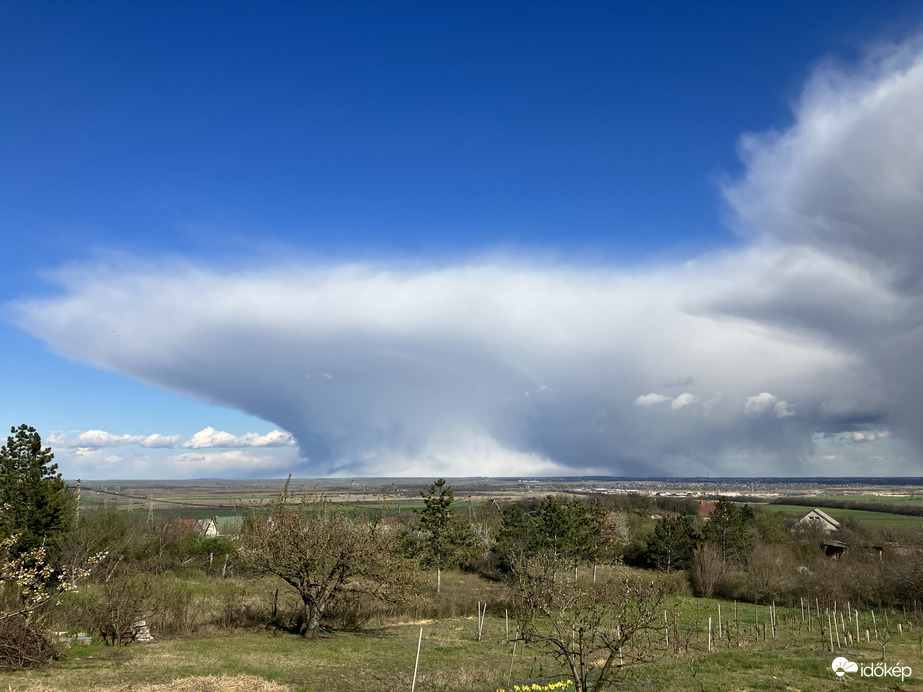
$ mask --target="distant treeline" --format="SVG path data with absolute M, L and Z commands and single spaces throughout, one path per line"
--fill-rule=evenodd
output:
M 632 492 L 607 495 L 595 494 L 583 499 L 597 503 L 608 511 L 620 511 L 645 515 L 663 512 L 681 514 L 697 514 L 701 498 L 693 498 L 673 496 L 654 496 Z M 538 504 L 539 498 L 520 502 L 525 506 Z
M 899 505 L 876 501 L 829 498 L 805 497 L 779 497 L 768 503 L 775 505 L 793 505 L 823 508 L 836 508 L 850 510 L 880 512 L 911 516 L 923 516 L 923 506 Z

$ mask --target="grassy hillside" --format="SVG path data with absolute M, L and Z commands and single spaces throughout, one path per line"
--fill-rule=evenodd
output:
M 535 646 L 518 644 L 510 673 L 513 645 L 507 642 L 503 612 L 489 612 L 482 641 L 478 642 L 475 616 L 395 623 L 357 632 L 327 631 L 319 641 L 309 641 L 290 634 L 264 630 L 209 634 L 193 638 L 158 639 L 152 644 L 134 644 L 120 651 L 97 644 L 68 650 L 62 659 L 43 671 L 0 674 L 0 686 L 9 690 L 28 690 L 40 684 L 52 689 L 77 691 L 108 687 L 163 683 L 194 675 L 252 675 L 307 692 L 372 692 L 410 689 L 420 628 L 423 632 L 417 691 L 470 692 L 476 690 L 492 692 L 507 685 L 561 680 L 561 670 Z M 738 604 L 736 620 L 734 602 L 683 597 L 671 599 L 664 607 L 672 641 L 667 655 L 656 663 L 634 669 L 629 677 L 644 690 L 840 690 L 844 682 L 830 668 L 834 656 L 843 656 L 864 666 L 879 660 L 882 648 L 875 642 L 871 611 L 863 611 L 859 618 L 860 640 L 847 644 L 841 627 L 831 653 L 827 615 L 820 604 L 823 633 L 814 614 L 811 632 L 798 604 L 777 607 L 779 625 L 773 638 L 768 607 Z M 886 620 L 894 633 L 884 656 L 889 665 L 909 665 L 915 672 L 909 680 L 888 682 L 851 675 L 851 690 L 916 689 L 923 687 L 923 660 L 920 631 L 902 611 L 879 612 L 875 614 L 882 629 Z M 712 652 L 708 651 L 708 620 L 711 616 L 713 632 Z M 854 610 L 847 627 L 855 638 Z M 721 609 L 722 635 L 718 635 L 719 604 Z M 870 629 L 871 642 L 865 642 L 865 629 Z

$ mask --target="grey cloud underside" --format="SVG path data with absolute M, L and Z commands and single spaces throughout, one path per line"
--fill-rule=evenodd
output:
M 743 139 L 747 172 L 724 193 L 749 246 L 678 266 L 609 269 L 497 260 L 408 270 L 376 265 L 262 267 L 245 274 L 133 262 L 61 272 L 61 296 L 17 305 L 19 324 L 67 356 L 262 417 L 295 434 L 308 472 L 381 473 L 438 462 L 454 473 L 513 474 L 553 469 L 623 474 L 746 473 L 813 474 L 815 435 L 886 428 L 911 445 L 907 458 L 875 460 L 880 472 L 914 472 L 923 440 L 915 419 L 923 401 L 921 255 L 923 247 L 923 74 L 917 42 L 879 51 L 849 73 L 822 66 L 808 83 L 791 130 Z M 785 406 L 749 416 L 744 402 L 764 392 Z M 663 394 L 653 405 L 634 405 L 638 396 Z M 854 455 L 879 443 L 851 446 Z M 857 469 L 876 472 L 856 456 Z
M 702 472 L 730 463 L 739 472 L 747 452 L 784 459 L 789 471 L 796 472 L 821 414 L 819 393 L 846 406 L 858 392 L 840 373 L 855 365 L 849 355 L 775 329 L 756 329 L 748 322 L 704 315 L 701 305 L 726 289 L 724 263 L 746 261 L 740 257 L 697 268 L 667 269 L 642 274 L 503 264 L 475 265 L 401 274 L 370 267 L 270 270 L 246 277 L 199 271 L 165 269 L 67 276 L 63 298 L 22 305 L 25 327 L 65 353 L 142 380 L 252 413 L 293 432 L 313 472 L 388 472 L 390 459 L 448 455 L 463 473 L 472 438 L 492 440 L 503 451 L 535 454 L 567 469 L 632 474 Z M 631 402 L 678 370 L 698 373 L 689 404 L 675 410 L 641 410 Z M 746 420 L 740 411 L 746 397 L 769 388 L 801 406 L 797 420 Z M 507 468 L 502 454 L 495 457 L 494 475 L 521 472 L 514 457 Z M 306 377 L 311 372 L 332 372 L 332 378 Z M 683 308 L 691 300 L 699 305 L 694 313 Z M 700 402 L 716 399 L 707 409 Z
M 795 260 L 778 271 L 790 273 L 788 281 L 767 282 L 768 290 L 743 292 L 742 296 L 726 299 L 718 309 L 800 333 L 810 333 L 854 354 L 863 368 L 842 373 L 861 382 L 865 391 L 848 407 L 827 406 L 833 424 L 826 429 L 887 424 L 914 440 L 917 459 L 923 435 L 917 422 L 923 384 L 923 371 L 918 362 L 923 346 L 923 127 L 923 40 L 916 38 L 902 45 L 878 47 L 862 64 L 841 70 L 829 65 L 817 70 L 807 84 L 798 108 L 796 125 L 786 132 L 744 139 L 747 176 L 726 191 L 728 201 L 738 214 L 741 228 L 762 245 L 770 244 L 827 266 L 826 271 L 802 271 Z

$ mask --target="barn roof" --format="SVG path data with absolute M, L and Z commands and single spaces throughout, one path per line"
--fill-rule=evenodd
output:
M 840 528 L 840 523 L 832 517 L 818 508 L 814 508 L 809 513 L 805 515 L 801 521 L 809 520 L 819 518 L 826 522 L 835 528 Z

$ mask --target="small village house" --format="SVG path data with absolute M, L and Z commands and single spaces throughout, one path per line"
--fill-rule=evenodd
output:
M 197 520 L 189 518 L 184 518 L 172 520 L 172 523 L 178 526 L 183 530 L 195 530 L 201 535 L 207 538 L 219 537 L 220 533 L 218 527 L 218 516 L 210 518 Z
M 817 528 L 825 533 L 829 533 L 840 528 L 840 523 L 829 515 L 819 509 L 814 508 L 796 523 L 796 527 L 804 529 Z

